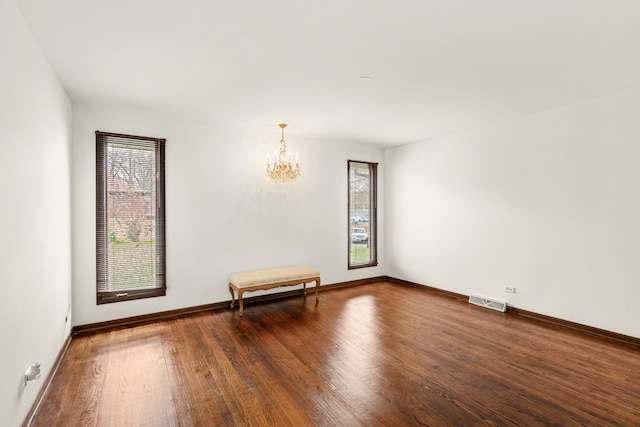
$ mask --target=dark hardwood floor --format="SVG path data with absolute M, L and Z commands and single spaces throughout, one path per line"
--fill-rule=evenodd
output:
M 481 425 L 560 426 L 640 425 L 640 349 L 518 316 L 491 311 L 422 290 L 387 282 L 322 291 L 318 305 L 312 295 L 247 305 L 242 319 L 236 310 L 218 310 L 162 322 L 74 338 L 31 425 L 38 426 L 216 426 L 220 425 L 327 426 Z

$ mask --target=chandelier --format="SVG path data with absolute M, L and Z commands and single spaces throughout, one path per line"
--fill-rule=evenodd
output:
M 267 155 L 266 172 L 268 177 L 277 182 L 281 182 L 292 181 L 300 175 L 300 169 L 298 159 L 298 153 L 295 153 L 295 159 L 292 155 L 290 149 L 287 153 L 286 143 L 284 139 L 284 129 L 288 124 L 280 124 L 278 125 L 282 130 L 282 136 L 280 142 L 280 152 L 274 151 L 273 160 L 268 153 Z

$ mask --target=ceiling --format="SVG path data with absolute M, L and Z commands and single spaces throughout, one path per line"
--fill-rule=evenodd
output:
M 287 136 L 322 141 L 353 142 L 389 147 L 468 130 L 536 112 L 638 87 L 640 74 L 640 0 L 276 0 L 15 0 L 73 103 L 118 105 L 159 111 L 249 130 L 272 130 L 275 138 L 279 135 L 278 123 L 288 123 Z

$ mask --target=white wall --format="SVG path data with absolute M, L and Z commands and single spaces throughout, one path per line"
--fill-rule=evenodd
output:
M 71 107 L 68 99 L 12 0 L 0 0 L 0 195 L 0 287 L 2 294 L 0 298 L 0 426 L 20 425 L 70 331 L 71 318 L 66 320 L 71 302 L 70 193 L 70 156 L 71 142 L 70 129 Z M 23 377 L 28 366 L 39 361 L 42 366 L 42 379 L 25 386 Z
M 267 180 L 264 172 L 266 153 L 278 148 L 280 130 L 275 123 L 267 128 L 247 126 L 243 128 L 216 123 L 200 123 L 164 114 L 107 106 L 73 105 L 73 278 L 74 324 L 78 325 L 229 300 L 228 275 L 237 271 L 299 264 L 312 265 L 320 270 L 323 285 L 387 274 L 384 265 L 384 209 L 379 209 L 379 267 L 347 271 L 347 159 L 380 162 L 384 156 L 382 150 L 359 145 L 342 145 L 300 140 L 287 131 L 287 147 L 300 153 L 302 174 L 296 181 L 278 185 Z M 95 130 L 166 138 L 167 296 L 97 306 L 95 294 Z M 380 183 L 384 178 L 384 167 L 380 165 Z M 380 189 L 380 204 L 384 203 L 384 195 Z
M 640 92 L 636 91 L 544 112 L 479 131 L 447 137 L 388 150 L 385 155 L 386 169 L 387 260 L 388 275 L 467 295 L 475 293 L 505 300 L 516 307 L 636 337 L 640 336 L 640 208 Z M 504 286 L 516 286 L 517 294 L 504 293 Z

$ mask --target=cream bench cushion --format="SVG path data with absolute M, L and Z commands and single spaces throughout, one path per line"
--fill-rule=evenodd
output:
M 312 282 L 316 281 L 315 292 L 318 301 L 318 289 L 320 285 L 320 272 L 316 269 L 306 266 L 294 266 L 289 267 L 243 272 L 232 274 L 229 279 L 229 288 L 232 298 L 230 307 L 233 308 L 235 304 L 234 289 L 237 293 L 239 302 L 239 315 L 242 316 L 243 312 L 243 292 L 248 291 L 264 290 L 282 286 L 287 286 L 303 284 L 304 293 L 306 294 L 306 283 Z

